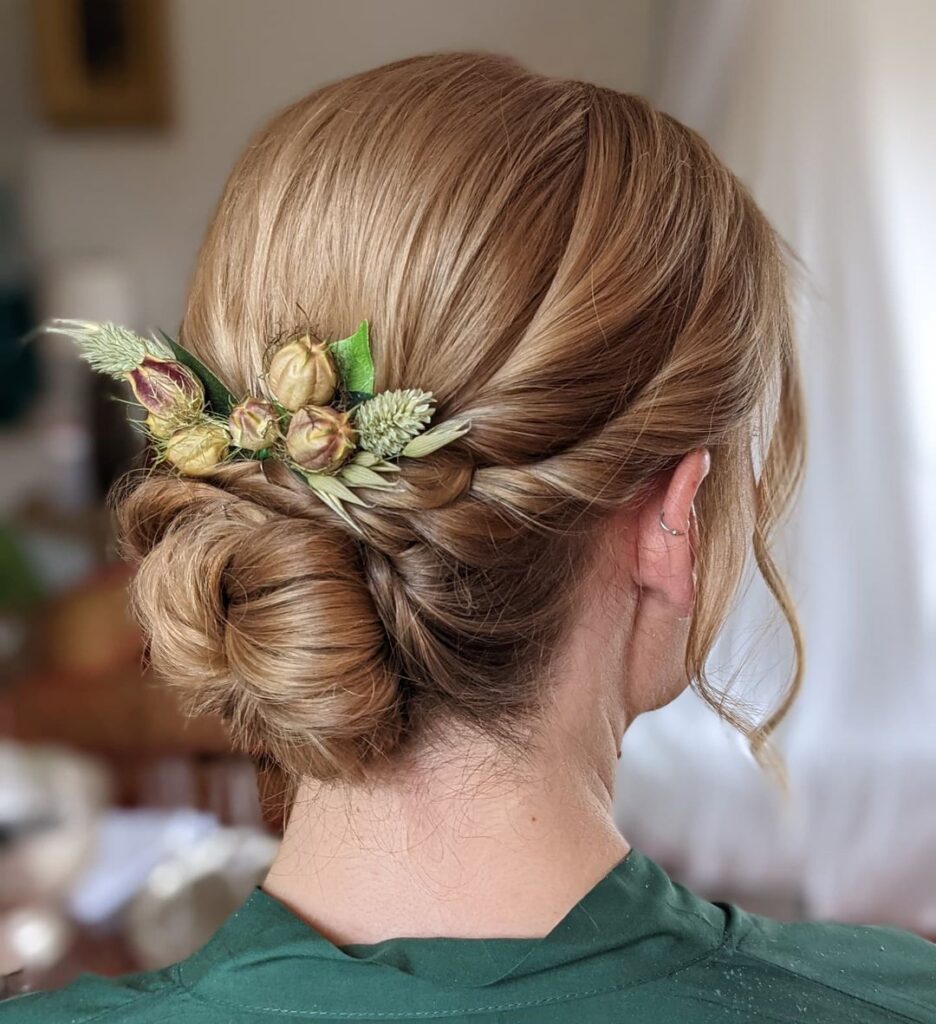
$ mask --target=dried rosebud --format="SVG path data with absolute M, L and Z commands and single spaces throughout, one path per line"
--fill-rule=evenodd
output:
M 259 451 L 271 445 L 278 436 L 278 418 L 273 406 L 267 401 L 249 396 L 231 411 L 228 422 L 228 426 L 233 444 L 238 447 L 252 451 Z
M 204 476 L 210 474 L 226 456 L 230 439 L 227 429 L 221 422 L 207 420 L 202 422 L 176 430 L 167 440 L 164 451 L 166 460 L 180 473 L 187 476 Z
M 356 435 L 350 424 L 348 414 L 332 408 L 309 406 L 298 410 L 291 419 L 286 437 L 287 452 L 295 463 L 305 469 L 315 471 L 331 470 L 337 468 L 354 451 Z
M 205 400 L 204 388 L 195 374 L 182 364 L 173 360 L 165 360 L 146 355 L 138 366 L 128 372 L 126 376 L 137 400 L 147 411 L 162 420 L 177 424 L 192 419 L 202 410 Z
M 292 338 L 276 350 L 271 359 L 266 374 L 267 386 L 272 397 L 287 410 L 294 412 L 304 406 L 326 406 L 332 399 L 337 388 L 338 376 L 335 362 L 325 343 L 318 341 L 306 333 Z

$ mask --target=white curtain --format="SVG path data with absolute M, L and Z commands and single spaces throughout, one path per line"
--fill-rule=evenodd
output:
M 783 559 L 806 634 L 807 668 L 803 695 L 779 736 L 793 783 L 787 804 L 761 776 L 740 743 L 691 695 L 635 724 L 622 755 L 618 810 L 625 835 L 703 889 L 795 893 L 810 916 L 893 923 L 936 935 L 936 299 L 936 4 L 924 0 L 674 0 L 661 5 L 660 51 L 653 101 L 702 133 L 745 182 L 804 264 L 798 276 L 799 333 L 807 387 L 810 439 L 806 484 L 798 509 L 781 535 Z M 743 597 L 713 655 L 713 665 L 725 669 L 753 645 L 771 613 L 763 588 L 755 585 Z M 787 670 L 782 636 L 769 639 L 743 667 L 737 686 L 766 696 Z

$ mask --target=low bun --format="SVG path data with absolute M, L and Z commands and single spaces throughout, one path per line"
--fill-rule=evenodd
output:
M 402 728 L 397 680 L 386 659 L 386 637 L 360 566 L 357 545 L 347 534 L 319 518 L 290 517 L 215 485 L 154 474 L 136 485 L 118 504 L 118 525 L 127 555 L 139 565 L 132 592 L 133 609 L 148 640 L 151 664 L 156 673 L 178 689 L 188 713 L 218 713 L 225 719 L 240 747 L 280 767 L 289 776 L 306 775 L 321 779 L 357 775 L 363 763 L 395 746 Z

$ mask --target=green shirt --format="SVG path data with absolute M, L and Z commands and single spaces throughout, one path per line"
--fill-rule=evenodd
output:
M 542 939 L 392 939 L 373 944 L 336 947 L 259 887 L 198 952 L 169 969 L 111 980 L 85 975 L 59 992 L 25 995 L 0 1004 L 0 1023 L 94 1024 L 239 1024 L 280 1021 L 357 1022 L 422 1021 L 606 1024 L 713 1024 L 727 1021 L 814 1024 L 911 1021 L 936 1024 L 936 945 L 893 928 L 810 923 L 782 924 L 727 905 L 707 903 L 673 882 L 647 857 L 633 850 Z

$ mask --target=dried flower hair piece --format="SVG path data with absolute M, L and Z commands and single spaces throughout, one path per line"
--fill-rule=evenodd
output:
M 159 459 L 184 476 L 209 476 L 220 464 L 232 460 L 278 461 L 289 467 L 325 505 L 357 529 L 344 505 L 366 505 L 355 488 L 385 489 L 395 485 L 388 477 L 398 471 L 397 457 L 422 458 L 463 436 L 471 426 L 467 420 L 449 420 L 428 429 L 436 408 L 431 392 L 410 388 L 373 393 L 375 377 L 367 320 L 350 336 L 327 344 L 304 330 L 273 343 L 266 354 L 259 394 L 249 394 L 238 402 L 232 392 L 193 354 L 163 333 L 150 339 L 112 323 L 59 319 L 50 321 L 40 329 L 64 334 L 75 340 L 80 354 L 95 370 L 129 383 L 138 404 L 146 411 L 144 426 Z

